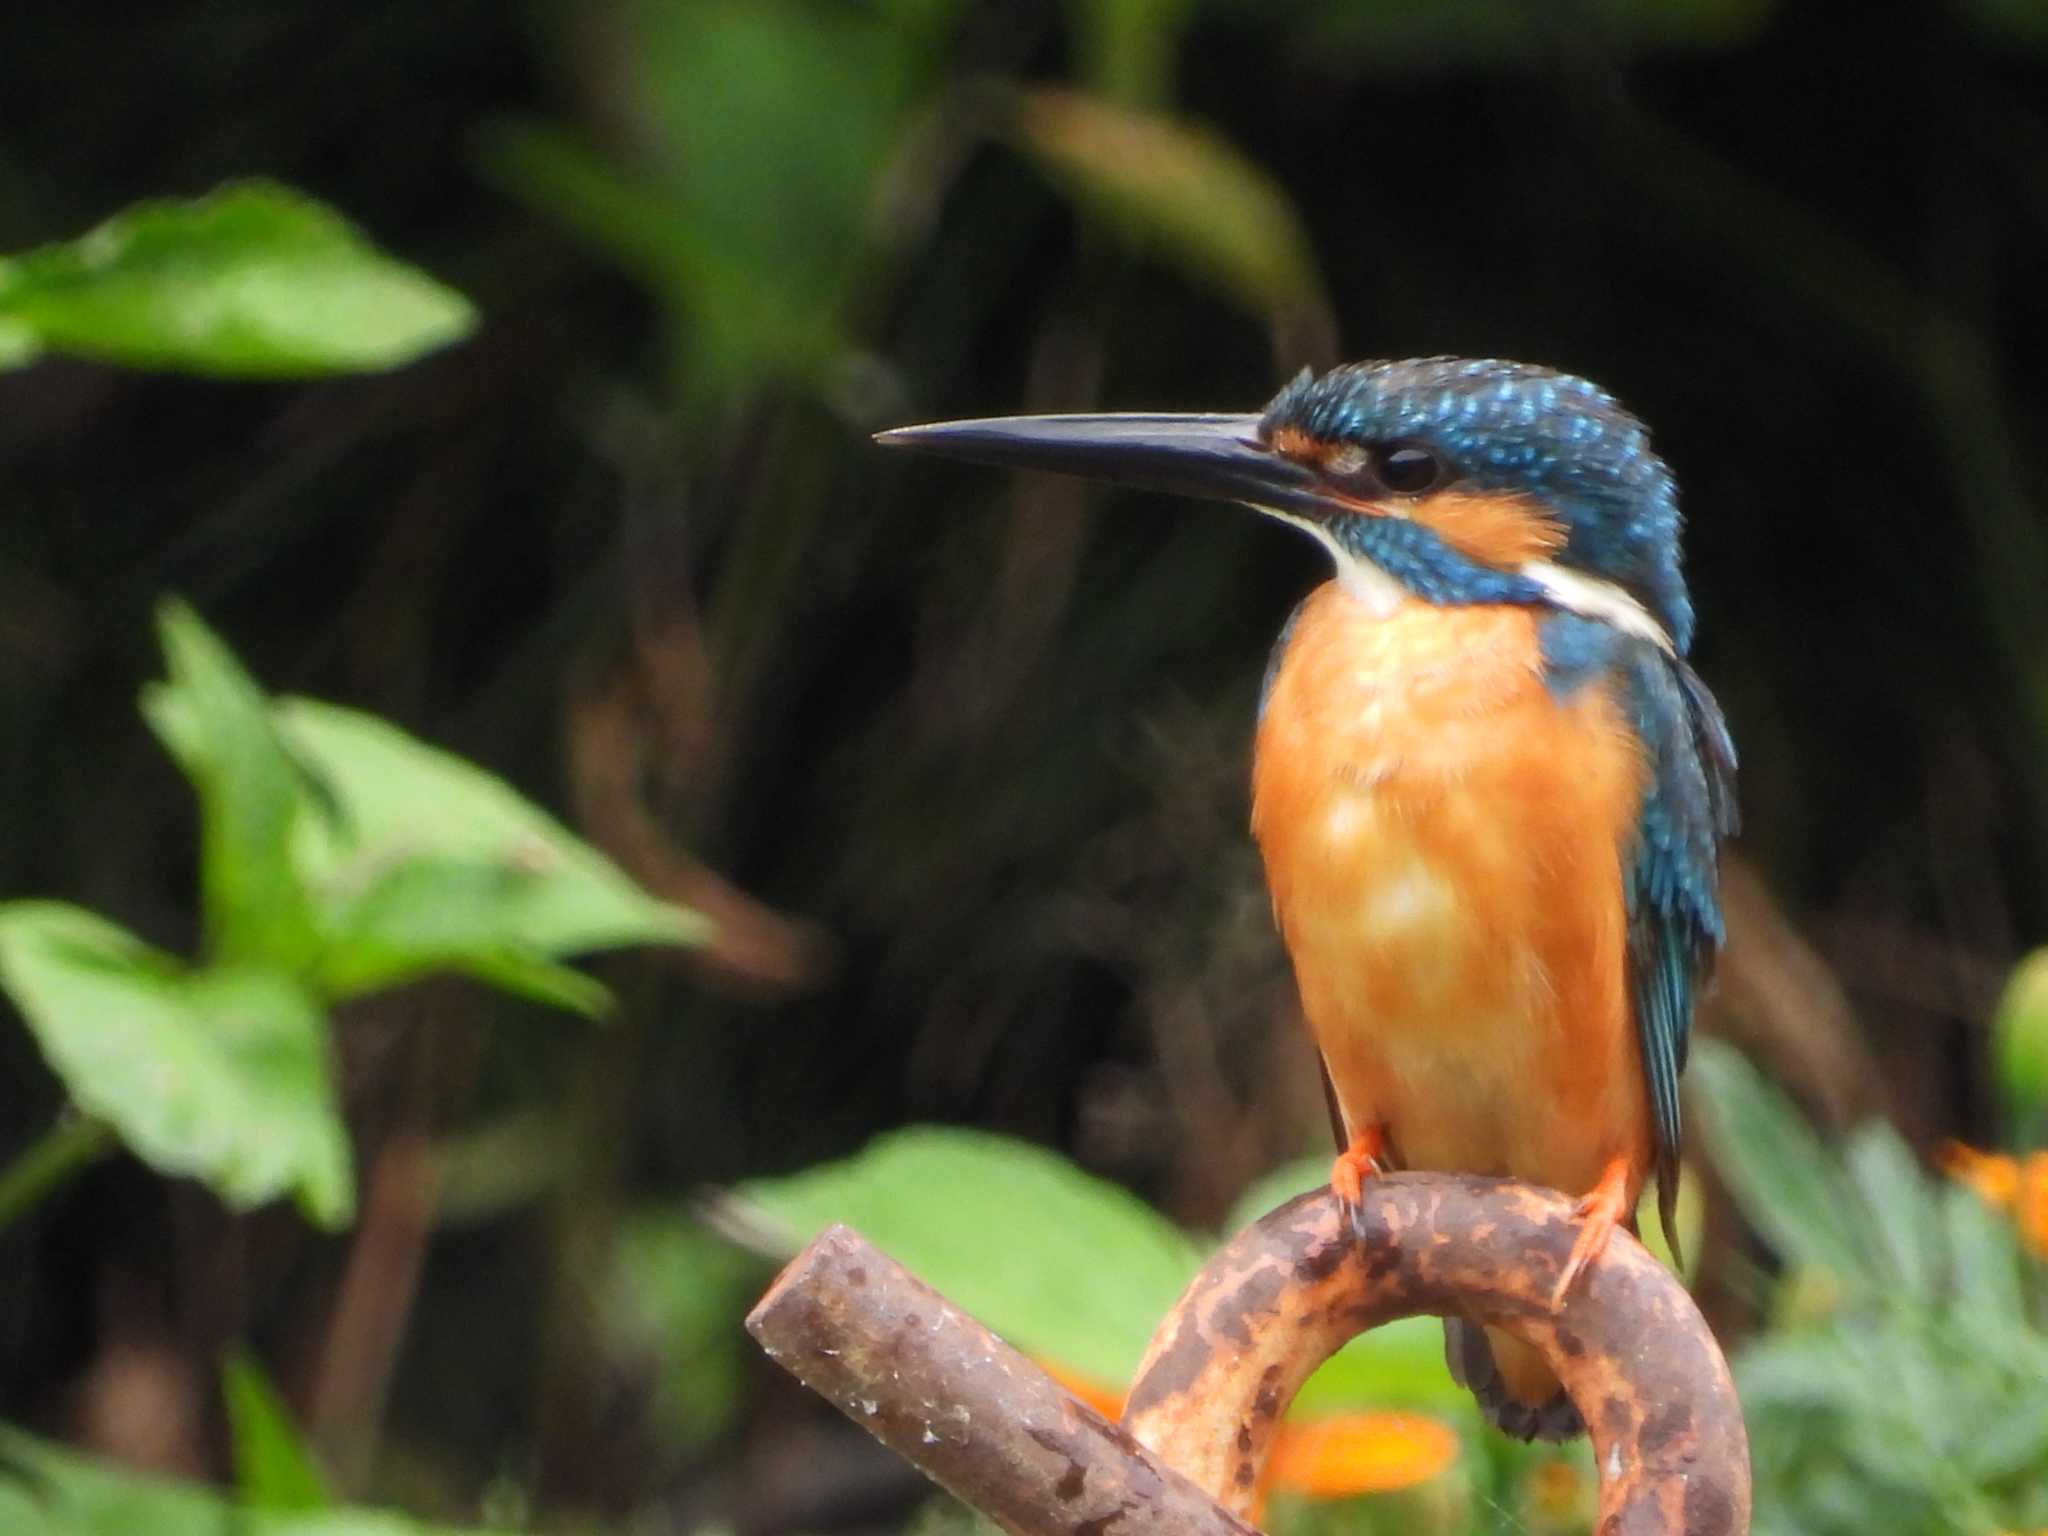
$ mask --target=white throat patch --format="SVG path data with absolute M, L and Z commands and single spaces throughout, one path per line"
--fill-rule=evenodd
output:
M 1254 507 L 1263 514 L 1300 529 L 1315 538 L 1333 558 L 1340 587 L 1349 598 L 1363 606 L 1374 618 L 1383 619 L 1414 598 L 1405 586 L 1374 564 L 1342 546 L 1323 524 L 1263 506 Z
M 1616 584 L 1546 561 L 1533 561 L 1519 567 L 1519 573 L 1538 586 L 1553 604 L 1574 614 L 1606 624 L 1619 631 L 1650 642 L 1668 655 L 1676 655 L 1673 643 L 1661 624 L 1635 597 Z M 1417 599 L 1403 584 L 1367 559 L 1344 547 L 1322 523 L 1248 502 L 1260 513 L 1307 532 L 1331 554 L 1341 590 L 1376 618 L 1386 618 L 1403 605 Z

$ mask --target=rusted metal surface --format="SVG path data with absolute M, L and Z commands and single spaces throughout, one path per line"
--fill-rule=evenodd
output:
M 1251 1529 L 1113 1424 L 1075 1399 L 1026 1358 L 851 1231 L 829 1228 L 788 1266 L 747 1319 L 747 1327 L 773 1359 L 920 1470 L 1008 1530 L 1024 1536 L 1254 1536 Z
M 1597 1536 L 1742 1536 L 1749 1527 L 1750 1479 L 1746 1433 L 1725 1360 L 1680 1282 L 1625 1233 L 1619 1233 L 1554 1311 L 1549 1298 L 1579 1229 L 1565 1197 L 1512 1181 L 1398 1173 L 1368 1180 L 1356 1220 L 1328 1191 L 1301 1196 L 1245 1230 L 1207 1265 L 1160 1327 L 1127 1400 L 1124 1423 L 1136 1438 L 1238 1515 L 1250 1510 L 1275 1428 L 1298 1388 L 1329 1354 L 1365 1328 L 1417 1313 L 1458 1314 L 1515 1332 L 1545 1352 L 1590 1429 L 1601 1484 Z

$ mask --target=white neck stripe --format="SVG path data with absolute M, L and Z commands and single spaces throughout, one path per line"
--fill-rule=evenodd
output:
M 1555 604 L 1575 614 L 1607 624 L 1620 631 L 1651 642 L 1668 655 L 1676 654 L 1670 636 L 1638 599 L 1616 584 L 1544 560 L 1522 565 L 1521 574 L 1537 584 Z
M 1669 655 L 1677 654 L 1669 634 L 1638 599 L 1617 584 L 1545 560 L 1522 564 L 1518 572 L 1539 587 L 1550 601 L 1566 611 L 1606 624 L 1619 631 L 1650 642 Z M 1347 595 L 1381 619 L 1415 597 L 1403 584 L 1376 565 L 1343 546 L 1323 523 L 1252 503 L 1258 512 L 1303 530 L 1317 540 L 1332 556 L 1340 584 Z

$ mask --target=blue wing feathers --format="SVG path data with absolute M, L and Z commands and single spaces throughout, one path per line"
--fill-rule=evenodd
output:
M 1541 630 L 1546 682 L 1561 699 L 1596 681 L 1614 686 L 1647 756 L 1648 780 L 1633 847 L 1625 853 L 1629 980 L 1654 1137 L 1660 1201 L 1669 1235 L 1682 1130 L 1678 1083 L 1687 1061 L 1695 994 L 1725 936 L 1718 896 L 1718 844 L 1736 830 L 1735 750 L 1720 709 L 1707 688 L 1684 661 L 1591 619 L 1559 612 L 1547 617 Z
M 1630 979 L 1655 1139 L 1661 1206 L 1669 1236 L 1682 1128 L 1677 1082 L 1687 1060 L 1695 993 L 1725 937 L 1718 893 L 1718 843 L 1736 827 L 1734 750 L 1723 718 L 1710 693 L 1684 662 L 1645 647 L 1625 669 L 1626 696 L 1651 770 L 1627 883 Z

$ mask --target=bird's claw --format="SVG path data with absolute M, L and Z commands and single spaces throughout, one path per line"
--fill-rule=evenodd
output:
M 1363 1188 L 1365 1181 L 1383 1171 L 1379 1160 L 1385 1144 L 1384 1134 L 1376 1127 L 1364 1131 L 1334 1160 L 1330 1180 L 1331 1188 L 1345 1209 L 1353 1237 L 1362 1242 L 1367 1234 L 1363 1208 Z
M 1560 1310 L 1573 1285 L 1588 1267 L 1603 1254 L 1615 1229 L 1627 1213 L 1627 1164 L 1617 1160 L 1609 1165 L 1594 1188 L 1574 1205 L 1572 1217 L 1581 1226 L 1569 1255 L 1552 1290 L 1550 1304 L 1553 1311 Z

